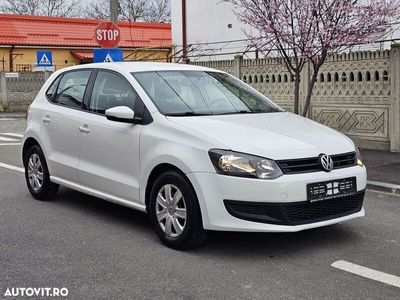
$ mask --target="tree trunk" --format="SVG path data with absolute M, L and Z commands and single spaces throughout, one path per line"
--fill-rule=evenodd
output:
M 308 112 L 310 107 L 311 98 L 314 85 L 316 81 L 318 74 L 319 67 L 318 69 L 316 69 L 314 68 L 313 74 L 310 80 L 308 87 L 307 93 L 303 110 L 302 115 L 303 117 L 307 117 Z
M 300 90 L 300 73 L 296 73 L 294 74 L 295 78 L 295 82 L 294 97 L 294 113 L 299 114 L 299 108 Z

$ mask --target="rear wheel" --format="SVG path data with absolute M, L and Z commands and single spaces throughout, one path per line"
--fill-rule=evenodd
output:
M 27 152 L 24 158 L 25 174 L 26 182 L 29 190 L 31 194 L 35 199 L 42 200 L 48 200 L 52 198 L 58 193 L 59 185 L 51 182 L 49 173 L 48 169 L 42 149 L 37 145 L 33 145 Z
M 149 209 L 150 218 L 154 228 L 158 236 L 163 243 L 169 247 L 176 249 L 186 249 L 198 247 L 206 240 L 206 232 L 203 228 L 202 223 L 201 214 L 196 195 L 192 187 L 184 177 L 177 172 L 169 171 L 159 176 L 152 188 L 150 196 Z

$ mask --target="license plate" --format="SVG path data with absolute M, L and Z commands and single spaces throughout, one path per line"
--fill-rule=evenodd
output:
M 355 195 L 357 191 L 356 182 L 356 177 L 352 177 L 348 178 L 340 179 L 336 180 L 328 181 L 313 183 L 307 185 L 307 197 L 308 201 L 312 202 L 326 200 L 335 198 L 348 196 Z

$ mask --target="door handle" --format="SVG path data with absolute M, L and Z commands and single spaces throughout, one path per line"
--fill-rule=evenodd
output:
M 49 124 L 51 121 L 50 122 L 50 117 L 51 116 L 47 115 L 46 116 L 42 118 L 43 123 L 45 124 Z
M 89 129 L 87 124 L 85 124 L 79 127 L 80 132 L 84 134 L 88 134 L 90 133 L 90 129 Z

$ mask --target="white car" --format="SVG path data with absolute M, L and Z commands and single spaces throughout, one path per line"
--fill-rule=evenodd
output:
M 293 232 L 337 223 L 364 216 L 363 202 L 366 185 L 366 170 L 352 141 L 341 133 L 310 120 L 283 110 L 257 91 L 229 74 L 212 69 L 180 64 L 156 63 L 129 63 L 125 62 L 82 65 L 56 71 L 46 82 L 29 109 L 22 153 L 27 185 L 34 198 L 44 200 L 54 197 L 61 185 L 113 202 L 148 213 L 158 236 L 167 246 L 177 249 L 196 247 L 205 241 L 207 230 L 269 232 Z

